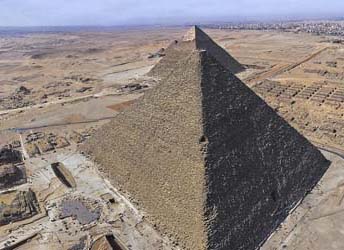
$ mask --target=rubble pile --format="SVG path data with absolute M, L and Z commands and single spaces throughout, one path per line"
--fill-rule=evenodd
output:
M 148 55 L 148 59 L 157 58 L 164 57 L 166 55 L 165 52 L 165 48 L 163 48 L 159 49 L 156 53 L 151 53 Z
M 15 94 L 22 95 L 27 95 L 31 93 L 31 91 L 27 88 L 23 86 L 21 86 L 15 90 Z
M 60 148 L 64 148 L 70 145 L 69 141 L 64 137 L 62 136 L 57 135 L 53 133 L 46 134 L 42 132 L 35 132 L 26 136 L 26 141 L 25 146 L 28 153 L 30 157 L 32 157 L 36 155 L 40 155 Z
M 2 194 L 0 197 L 0 225 L 3 225 L 22 220 L 29 218 L 39 213 L 40 211 L 39 205 L 34 192 L 30 188 L 26 191 L 17 191 L 16 193 Z M 7 203 L 3 202 L 3 200 L 7 200 L 5 196 L 10 196 L 11 194 L 14 198 Z
M 4 147 L 0 149 L 0 165 L 9 164 L 13 164 L 22 162 L 22 155 L 20 151 L 12 149 L 7 147 Z
M 6 97 L 0 98 L 0 107 L 3 109 L 12 109 L 21 108 L 36 104 L 32 99 L 30 95 L 32 93 L 31 90 L 30 90 L 23 86 L 21 86 L 15 90 L 12 94 Z
M 147 84 L 137 83 L 129 83 L 131 84 L 127 84 L 119 88 L 119 92 L 132 92 L 142 90 L 149 87 Z
M 19 165 L 7 164 L 5 165 L 0 165 L 0 190 L 10 188 L 14 186 L 24 184 L 26 181 L 26 177 L 25 166 L 23 165 Z
M 13 149 L 11 145 L 6 146 L 0 149 L 0 190 L 10 188 L 22 184 L 26 182 L 26 173 L 25 166 L 22 161 L 23 160 L 21 152 L 17 150 Z

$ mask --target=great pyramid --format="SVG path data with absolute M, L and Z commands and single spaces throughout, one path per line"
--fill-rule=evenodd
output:
M 202 250 L 252 250 L 257 248 L 276 228 L 285 218 L 294 205 L 299 201 L 315 186 L 330 164 L 318 150 L 284 120 L 260 98 L 228 70 L 209 51 L 190 46 L 190 50 L 184 52 L 183 59 L 173 64 L 173 71 L 153 89 L 149 91 L 137 102 L 121 113 L 113 120 L 99 129 L 83 148 L 101 167 L 102 171 L 109 175 L 114 185 L 128 193 L 143 209 L 147 214 L 147 218 L 157 225 L 159 229 L 178 241 L 183 249 Z
M 161 59 L 151 70 L 148 74 L 150 76 L 158 77 L 162 79 L 170 74 L 173 70 L 176 63 L 184 58 L 187 53 L 192 49 L 205 50 L 214 57 L 226 69 L 234 74 L 238 73 L 244 70 L 244 68 L 239 62 L 226 52 L 223 48 L 218 45 L 205 33 L 201 29 L 196 26 L 194 26 L 187 32 L 181 40 L 176 40 L 170 44 L 167 48 L 165 52 L 166 56 Z

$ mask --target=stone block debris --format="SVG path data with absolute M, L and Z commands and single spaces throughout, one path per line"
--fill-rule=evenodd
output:
M 39 213 L 40 211 L 39 205 L 35 194 L 30 188 L 26 191 L 17 191 L 4 194 L 0 194 L 0 226 L 4 225 L 29 218 Z

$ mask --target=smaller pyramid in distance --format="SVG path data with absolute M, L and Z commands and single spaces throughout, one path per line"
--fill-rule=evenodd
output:
M 148 75 L 162 79 L 168 76 L 175 68 L 177 63 L 184 58 L 186 54 L 195 49 L 200 50 L 206 50 L 210 54 L 227 70 L 234 74 L 237 74 L 245 69 L 241 64 L 221 47 L 217 44 L 204 32 L 197 26 L 193 26 L 180 40 L 176 40 L 170 44 L 166 50 L 166 56 L 161 59 L 151 70 Z

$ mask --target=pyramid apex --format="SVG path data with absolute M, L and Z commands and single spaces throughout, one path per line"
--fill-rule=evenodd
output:
M 166 55 L 159 63 L 154 66 L 148 74 L 150 76 L 159 77 L 160 79 L 170 75 L 171 71 L 177 63 L 188 55 L 195 50 L 204 50 L 213 55 L 220 64 L 226 69 L 232 73 L 236 74 L 246 69 L 234 58 L 224 49 L 220 46 L 207 35 L 202 29 L 195 25 L 190 28 L 181 39 L 176 40 L 170 44 L 170 45 L 166 50 Z
M 197 31 L 201 30 L 200 29 L 196 24 L 195 26 L 193 26 L 188 30 L 184 36 L 183 35 L 182 41 L 192 41 L 196 40 L 196 38 L 199 33 Z

